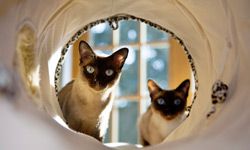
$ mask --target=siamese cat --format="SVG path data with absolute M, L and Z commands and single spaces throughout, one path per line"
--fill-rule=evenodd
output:
M 103 138 L 108 127 L 108 124 L 113 101 L 113 95 L 114 89 L 118 82 L 121 74 L 121 71 L 128 54 L 128 48 L 122 48 L 111 55 L 107 57 L 103 57 L 97 56 L 89 45 L 85 41 L 80 41 L 79 46 L 80 62 L 79 66 L 80 70 L 79 76 L 74 80 L 67 84 L 58 94 L 58 98 L 61 109 L 66 122 L 70 128 L 74 130 L 82 133 L 87 134 L 95 138 L 100 141 L 103 141 Z
M 185 112 L 185 108 L 187 101 L 188 93 L 190 85 L 190 81 L 187 79 L 180 84 L 176 89 L 172 90 L 165 90 L 161 88 L 152 80 L 148 80 L 148 88 L 150 95 L 151 100 L 151 104 L 145 113 L 140 117 L 139 122 L 139 129 L 140 141 L 143 146 L 146 146 L 160 143 L 176 128 L 182 123 L 186 116 Z

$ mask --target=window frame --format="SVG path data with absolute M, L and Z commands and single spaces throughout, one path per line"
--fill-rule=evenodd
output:
M 149 25 L 142 22 L 138 22 L 139 26 L 138 34 L 139 34 L 138 42 L 131 43 L 125 44 L 120 44 L 120 40 L 119 42 L 120 36 L 120 27 L 115 30 L 111 30 L 112 34 L 112 41 L 111 45 L 100 46 L 96 46 L 94 45 L 91 47 L 95 50 L 103 50 L 110 49 L 113 53 L 118 47 L 125 46 L 129 46 L 133 48 L 138 48 L 139 58 L 138 68 L 139 70 L 138 77 L 139 81 L 138 86 L 137 92 L 138 91 L 136 95 L 122 96 L 115 97 L 115 101 L 123 100 L 125 99 L 128 101 L 134 101 L 138 102 L 138 114 L 137 118 L 143 113 L 147 110 L 146 109 L 143 102 L 148 98 L 148 95 L 142 95 L 144 89 L 141 87 L 145 87 L 147 83 L 145 83 L 146 79 L 145 73 L 147 68 L 146 63 L 142 58 L 142 50 L 144 46 L 160 47 L 169 45 L 169 39 L 163 40 L 147 41 L 147 26 L 150 27 Z M 110 127 L 110 141 L 108 141 L 112 143 L 115 142 L 119 142 L 119 108 L 114 105 L 113 106 L 111 114 L 110 123 L 109 129 Z M 84 40 L 90 42 L 91 38 L 90 39 L 91 33 L 90 31 L 84 34 Z M 139 141 L 139 137 L 137 137 L 137 144 Z M 166 74 L 166 81 L 168 81 L 168 79 Z M 168 59 L 168 55 L 167 54 L 166 59 Z M 155 30 L 159 30 L 157 29 L 155 28 Z M 167 63 L 167 67 L 168 69 L 168 65 Z

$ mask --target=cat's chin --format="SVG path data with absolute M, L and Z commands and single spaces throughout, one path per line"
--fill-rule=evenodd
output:
M 104 92 L 108 89 L 107 85 L 106 87 L 95 86 L 91 86 L 91 88 L 94 92 L 101 93 L 99 92 Z

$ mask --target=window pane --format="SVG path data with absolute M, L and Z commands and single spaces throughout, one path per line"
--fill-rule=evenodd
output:
M 152 79 L 157 82 L 157 84 L 161 86 L 162 88 L 166 88 L 167 87 L 167 83 L 168 65 L 168 51 L 167 47 L 157 48 L 149 47 L 148 46 L 146 50 L 145 48 L 143 53 L 147 56 L 143 57 L 146 58 L 146 64 L 147 74 L 147 78 L 145 79 Z
M 138 42 L 139 36 L 139 22 L 135 21 L 121 21 L 119 27 L 120 25 L 120 42 L 118 43 L 122 44 L 126 44 Z
M 98 25 L 92 28 L 91 27 L 90 34 L 90 44 L 96 47 L 98 46 L 102 46 L 111 45 L 112 43 L 112 31 L 108 24 L 106 23 L 102 23 Z
M 137 49 L 129 48 L 129 53 L 122 70 L 122 74 L 120 80 L 118 88 L 117 95 L 120 96 L 136 95 L 138 90 L 138 51 Z
M 167 40 L 167 36 L 168 37 L 166 32 L 162 31 L 159 30 L 155 28 L 148 25 L 147 26 L 147 42 L 157 41 L 166 40 Z
M 137 142 L 137 125 L 138 107 L 138 102 L 134 100 L 135 101 L 129 100 L 117 100 L 116 102 L 119 112 L 119 142 L 125 142 L 133 144 L 136 144 Z
M 102 56 L 106 57 L 111 55 L 113 53 L 112 50 L 94 50 L 95 52 L 98 56 Z

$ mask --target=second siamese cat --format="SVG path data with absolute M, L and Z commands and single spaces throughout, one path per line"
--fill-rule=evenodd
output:
M 95 138 L 100 141 L 103 141 L 103 138 L 108 127 L 108 124 L 113 101 L 113 93 L 115 85 L 118 83 L 121 73 L 121 71 L 128 54 L 128 48 L 122 48 L 111 55 L 107 57 L 103 57 L 97 56 L 89 45 L 85 41 L 80 41 L 79 45 L 80 63 L 80 72 L 78 77 L 74 80 L 67 84 L 58 94 L 58 98 L 60 106 L 67 124 L 70 128 L 75 130 L 79 132 L 87 134 Z
M 180 84 L 176 89 L 172 90 L 165 90 L 161 88 L 152 80 L 148 80 L 148 89 L 150 94 L 151 100 L 151 104 L 146 112 L 140 117 L 139 122 L 139 131 L 141 143 L 144 146 L 161 143 L 170 133 L 182 123 L 186 116 L 185 111 L 190 83 L 191 82 L 187 79 Z

